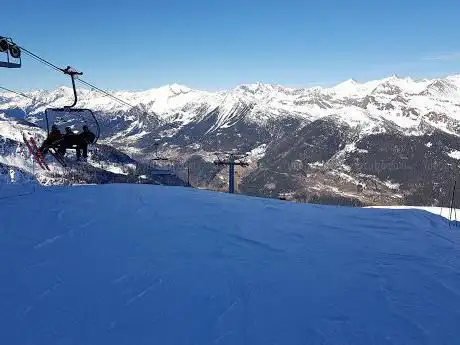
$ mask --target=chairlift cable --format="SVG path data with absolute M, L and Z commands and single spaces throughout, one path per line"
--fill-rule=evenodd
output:
M 79 78 L 76 80 L 83 84 L 94 89 L 99 92 L 102 93 L 107 96 L 112 98 L 113 99 L 118 101 L 119 102 L 132 108 L 133 108 L 137 107 L 115 96 L 104 90 L 99 88 L 92 84 L 86 81 Z
M 136 107 L 121 99 L 102 89 L 82 79 L 78 78 L 76 78 L 76 80 L 85 85 L 90 87 L 107 96 L 119 102 L 132 108 Z M 60 68 L 56 65 L 41 57 L 35 54 L 21 46 L 18 47 L 25 53 L 37 61 L 42 63 L 50 67 L 59 72 L 64 72 L 64 69 Z
M 18 95 L 25 97 L 25 98 L 34 99 L 34 98 L 27 95 L 23 93 L 16 91 L 0 86 L 0 89 L 10 92 L 11 92 Z
M 64 71 L 63 70 L 57 66 L 50 62 L 33 53 L 21 46 L 18 46 L 21 50 L 31 57 L 42 63 L 43 63 L 56 70 L 60 72 Z

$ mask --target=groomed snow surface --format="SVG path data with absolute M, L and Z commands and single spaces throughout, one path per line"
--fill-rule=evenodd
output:
M 460 344 L 460 228 L 450 227 L 445 218 L 420 210 L 364 209 L 307 205 L 181 188 L 139 185 L 90 186 L 37 188 L 34 193 L 0 200 L 0 345 L 85 345 L 222 344 L 240 345 L 339 344 L 365 345 L 376 344 Z
M 440 215 L 440 216 L 450 220 L 460 222 L 460 209 L 453 208 L 452 210 L 448 207 L 431 207 L 411 206 L 372 206 L 372 208 L 376 208 L 397 209 L 401 210 L 406 209 L 415 209 L 422 210 L 435 214 Z

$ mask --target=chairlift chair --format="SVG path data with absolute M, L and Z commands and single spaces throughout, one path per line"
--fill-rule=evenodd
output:
M 74 96 L 74 100 L 71 105 L 60 108 L 47 108 L 45 111 L 45 116 L 47 133 L 50 133 L 52 125 L 56 125 L 59 129 L 63 130 L 65 127 L 69 127 L 80 132 L 83 130 L 83 126 L 85 125 L 95 134 L 95 139 L 92 144 L 96 143 L 100 136 L 100 126 L 98 121 L 92 110 L 83 108 L 74 108 L 76 105 L 78 100 L 75 83 L 75 76 L 83 74 L 76 71 L 68 66 L 67 68 L 62 70 L 63 72 L 71 77 Z
M 159 144 L 160 146 L 160 140 L 162 139 L 157 138 L 154 143 L 153 146 L 155 147 L 155 151 L 154 156 L 152 159 L 154 162 L 161 161 L 169 161 L 169 158 L 163 156 L 159 156 L 158 149 Z
M 63 72 L 71 77 L 74 96 L 74 100 L 71 105 L 60 108 L 47 108 L 45 111 L 45 123 L 48 136 L 50 133 L 53 125 L 57 126 L 62 133 L 66 127 L 70 127 L 73 132 L 78 131 L 79 133 L 83 132 L 83 127 L 86 125 L 90 131 L 94 134 L 95 138 L 90 144 L 92 145 L 96 143 L 100 136 L 100 126 L 98 121 L 92 110 L 83 108 L 75 108 L 78 100 L 75 82 L 75 77 L 83 74 L 69 67 L 62 69 Z

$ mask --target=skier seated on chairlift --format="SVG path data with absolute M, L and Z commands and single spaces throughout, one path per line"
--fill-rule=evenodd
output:
M 55 147 L 59 142 L 62 138 L 62 134 L 59 129 L 56 125 L 52 125 L 51 130 L 47 137 L 43 142 L 39 149 L 43 155 L 46 155 L 50 148 Z
M 88 144 L 90 144 L 95 140 L 95 136 L 89 129 L 86 125 L 83 128 L 83 132 L 76 134 L 72 131 L 70 127 L 65 128 L 66 133 L 64 135 L 60 145 L 59 152 L 63 157 L 65 154 L 67 149 L 75 148 L 76 152 L 76 156 L 77 160 L 81 160 L 82 152 L 83 150 L 83 159 L 86 160 L 87 158 L 87 152 Z
M 78 135 L 88 144 L 92 144 L 96 138 L 95 134 L 90 131 L 87 125 L 85 125 L 81 128 L 83 128 L 83 132 L 82 132 Z
M 88 145 L 93 143 L 94 142 L 96 138 L 95 134 L 90 131 L 87 125 L 82 126 L 83 130 L 82 132 L 78 134 L 81 140 L 81 145 L 80 145 L 83 152 L 83 159 L 86 160 L 87 158 Z

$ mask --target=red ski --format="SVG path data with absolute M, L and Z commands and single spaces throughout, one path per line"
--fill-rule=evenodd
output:
M 34 138 L 32 137 L 28 140 L 24 134 L 23 135 L 23 139 L 25 143 L 28 148 L 30 153 L 34 158 L 35 161 L 39 164 L 42 169 L 50 171 L 50 169 L 42 153 L 41 152 L 38 148 L 37 144 Z
M 31 143 L 33 148 L 34 148 L 37 155 L 41 160 L 42 164 L 46 167 L 47 170 L 51 170 L 50 169 L 43 154 L 42 153 L 39 149 L 37 144 L 34 138 L 35 137 L 31 137 L 30 139 L 30 143 Z

